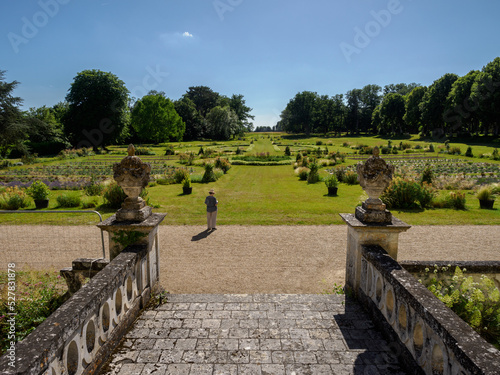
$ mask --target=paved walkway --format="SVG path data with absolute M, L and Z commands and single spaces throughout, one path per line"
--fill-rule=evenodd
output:
M 277 294 L 233 295 L 174 294 L 168 296 L 168 301 L 155 309 L 144 312 L 127 334 L 121 347 L 115 352 L 109 365 L 102 373 L 123 375 L 168 374 L 287 374 L 291 375 L 306 374 L 385 374 L 405 374 L 391 348 L 374 327 L 368 316 L 357 303 L 345 300 L 343 295 L 281 295 Z

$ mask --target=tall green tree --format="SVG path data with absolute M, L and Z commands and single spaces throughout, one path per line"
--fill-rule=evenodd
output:
M 314 114 L 315 132 L 321 132 L 326 135 L 334 126 L 336 114 L 335 109 L 335 104 L 334 100 L 327 95 L 322 95 L 317 97 L 315 106 L 314 110 Z
M 376 107 L 381 103 L 381 98 L 380 93 L 381 89 L 380 85 L 370 84 L 362 88 L 359 96 L 360 104 L 360 116 L 359 127 L 358 129 L 366 132 L 371 130 L 371 126 L 372 114 Z
M 24 142 L 27 137 L 27 126 L 23 118 L 22 113 L 19 107 L 22 103 L 22 99 L 19 97 L 13 96 L 13 92 L 19 83 L 18 81 L 6 82 L 5 77 L 5 71 L 0 70 L 0 155 L 5 157 L 11 148 L 16 148 L 21 151 L 27 152 Z
M 188 91 L 183 95 L 190 99 L 195 105 L 201 116 L 205 118 L 211 109 L 219 105 L 220 105 L 221 95 L 210 88 L 206 86 L 192 86 L 194 87 L 189 87 Z
M 208 127 L 209 133 L 211 139 L 220 140 L 229 140 L 233 136 L 237 134 L 239 129 L 238 126 L 238 118 L 234 111 L 228 106 L 224 107 L 216 106 L 210 110 L 207 116 Z
M 97 70 L 86 70 L 77 74 L 66 97 L 69 107 L 63 120 L 66 133 L 75 147 L 91 147 L 95 150 L 117 142 L 127 135 L 129 119 L 128 96 L 129 92 L 124 83 L 114 74 Z
M 432 132 L 434 136 L 439 137 L 443 135 L 445 130 L 445 126 L 444 115 L 447 98 L 451 90 L 453 84 L 459 77 L 455 74 L 447 73 L 435 81 L 433 83 L 425 93 L 420 104 L 420 109 L 422 113 L 422 135 L 428 135 Z
M 245 100 L 243 95 L 239 94 L 233 94 L 229 101 L 228 105 L 234 112 L 238 118 L 238 122 L 242 132 L 247 131 L 253 131 L 253 123 L 248 120 L 254 120 L 254 116 L 250 114 L 253 108 L 248 107 Z
M 286 120 L 283 124 L 285 127 L 285 131 L 296 133 L 304 133 L 308 136 L 314 127 L 316 102 L 318 95 L 316 92 L 304 91 L 303 92 L 297 93 L 293 99 L 291 99 L 286 108 Z
M 397 93 L 403 96 L 407 95 L 408 94 L 414 89 L 420 85 L 416 83 L 412 83 L 408 84 L 404 83 L 399 83 L 397 84 L 389 84 L 385 86 L 384 87 L 383 94 L 384 96 L 390 93 Z
M 402 134 L 404 131 L 404 122 L 403 117 L 405 114 L 405 102 L 404 98 L 401 94 L 395 93 L 388 93 L 384 98 L 380 106 L 381 129 L 384 134 L 389 132 L 393 135 L 398 134 Z
M 478 74 L 471 90 L 471 99 L 473 103 L 478 103 L 479 107 L 479 113 L 482 127 L 485 134 L 491 133 L 496 136 L 498 136 L 500 128 L 500 57 L 497 57 L 491 62 L 484 66 L 480 73 Z
M 405 114 L 403 119 L 407 127 L 406 132 L 413 134 L 423 130 L 422 119 L 422 113 L 420 105 L 427 89 L 428 88 L 424 86 L 420 86 L 413 89 L 410 93 L 405 96 Z
M 176 111 L 173 103 L 161 93 L 151 93 L 136 102 L 131 114 L 131 122 L 133 127 L 140 139 L 144 142 L 151 142 L 156 143 L 171 141 L 181 141 L 185 131 L 185 125 L 182 119 Z
M 206 120 L 201 116 L 192 100 L 185 96 L 182 97 L 182 98 L 174 102 L 174 104 L 176 111 L 181 117 L 185 125 L 185 131 L 183 139 L 186 140 L 196 140 L 201 138 L 206 137 L 207 131 Z
M 30 142 L 50 142 L 55 140 L 62 141 L 63 133 L 62 123 L 58 122 L 52 109 L 45 106 L 37 108 L 30 108 L 28 112 L 25 115 L 26 121 L 28 125 L 28 132 Z
M 473 102 L 471 96 L 472 87 L 476 81 L 479 71 L 472 70 L 467 75 L 460 77 L 453 83 L 452 88 L 447 98 L 446 107 L 444 114 L 444 119 L 447 124 L 447 131 L 450 135 L 454 132 L 472 134 L 479 130 L 479 102 Z
M 359 134 L 360 119 L 361 113 L 361 89 L 352 89 L 346 93 L 347 107 L 347 116 L 346 120 L 347 130 L 350 134 Z

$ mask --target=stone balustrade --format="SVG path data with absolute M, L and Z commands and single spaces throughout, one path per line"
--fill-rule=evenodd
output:
M 361 249 L 361 277 L 357 297 L 371 313 L 374 319 L 391 341 L 397 344 L 397 349 L 400 359 L 415 362 L 421 369 L 416 369 L 414 373 L 437 374 L 497 374 L 500 367 L 500 352 L 484 340 L 468 325 L 440 301 L 395 260 L 390 257 L 379 245 L 363 245 Z
M 148 282 L 148 256 L 147 245 L 129 246 L 104 269 L 76 293 L 24 340 L 16 345 L 16 368 L 9 367 L 6 356 L 0 358 L 0 372 L 8 374 L 40 374 L 57 375 L 64 374 L 75 375 L 92 373 L 101 366 L 107 357 L 114 349 L 124 333 L 137 316 L 149 299 L 152 285 Z

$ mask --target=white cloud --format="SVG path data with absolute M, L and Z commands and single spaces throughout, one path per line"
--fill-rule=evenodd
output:
M 175 33 L 165 33 L 160 35 L 160 39 L 162 40 L 165 45 L 172 46 L 179 45 L 181 44 L 183 40 L 190 40 L 190 39 L 194 40 L 194 36 L 191 33 L 187 32 L 182 33 L 178 32 L 173 32 Z

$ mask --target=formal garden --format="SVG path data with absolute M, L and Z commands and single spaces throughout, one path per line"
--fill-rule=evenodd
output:
M 495 144 L 475 145 L 422 141 L 416 136 L 400 140 L 377 137 L 314 137 L 294 136 L 283 133 L 246 133 L 245 137 L 229 141 L 199 141 L 137 146 L 138 155 L 152 166 L 151 180 L 143 196 L 152 207 L 168 213 L 166 224 L 180 224 L 197 225 L 203 223 L 203 200 L 209 188 L 216 188 L 220 203 L 220 224 L 277 225 L 342 224 L 337 213 L 353 211 L 365 198 L 357 180 L 356 163 L 369 157 L 376 145 L 380 148 L 382 156 L 395 166 L 395 180 L 383 196 L 385 203 L 398 217 L 412 225 L 459 224 L 498 224 L 500 220 L 499 208 L 481 209 L 479 199 L 492 201 L 499 194 L 500 162 Z M 112 165 L 126 156 L 126 145 L 109 147 L 109 152 L 97 154 L 88 149 L 64 150 L 56 156 L 22 161 L 18 159 L 4 160 L 0 173 L 1 195 L 0 202 L 2 209 L 35 209 L 35 198 L 49 199 L 48 210 L 85 209 L 98 210 L 106 217 L 114 213 L 125 196 L 113 181 Z M 30 220 L 28 216 L 10 215 L 2 219 L 4 223 L 18 223 L 22 220 Z M 62 223 L 56 218 L 48 220 L 53 224 L 79 224 L 76 214 L 69 222 Z M 48 186 L 45 191 L 34 191 L 36 180 Z

